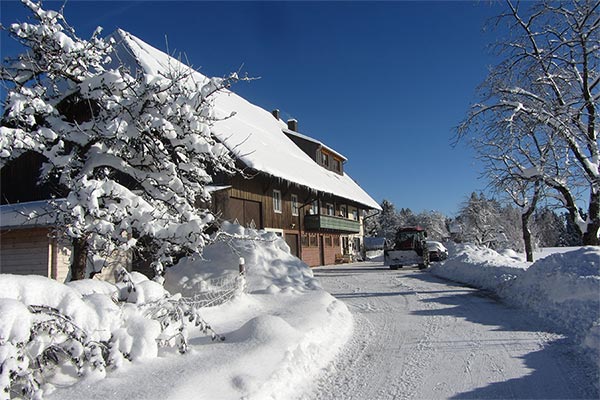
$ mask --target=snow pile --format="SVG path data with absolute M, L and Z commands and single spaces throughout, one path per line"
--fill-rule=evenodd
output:
M 460 244 L 456 245 L 448 244 L 449 250 L 450 258 L 441 264 L 433 264 L 430 270 L 434 273 L 445 278 L 464 283 L 481 288 L 494 291 L 498 286 L 507 281 L 513 280 L 522 274 L 528 266 L 520 259 L 515 259 L 514 254 L 508 254 L 502 255 L 493 250 L 488 248 L 470 244 Z
M 541 317 L 554 322 L 561 328 L 574 335 L 576 340 L 600 355 L 600 247 L 584 247 L 578 250 L 565 253 L 550 255 L 532 264 L 520 278 L 498 288 L 498 292 L 506 301 L 519 306 L 536 310 Z
M 494 292 L 507 303 L 532 310 L 558 329 L 570 335 L 596 358 L 600 357 L 600 247 L 585 247 L 565 252 L 552 254 L 549 250 L 535 254 L 545 256 L 532 263 L 527 263 L 515 255 L 502 255 L 492 250 L 470 245 L 459 245 L 450 253 L 454 255 L 445 262 L 431 266 L 431 272 L 439 276 L 489 290 Z
M 367 250 L 366 253 L 365 257 L 367 261 L 379 261 L 383 262 L 384 260 L 384 251 L 382 250 Z
M 185 296 L 190 296 L 211 286 L 210 282 L 228 275 L 236 275 L 239 270 L 240 258 L 242 258 L 247 272 L 248 290 L 253 293 L 267 292 L 274 293 L 281 291 L 292 292 L 319 289 L 318 283 L 314 278 L 312 272 L 304 262 L 290 254 L 290 249 L 283 239 L 272 232 L 260 231 L 243 227 L 239 225 L 223 222 L 217 241 L 205 249 L 203 253 L 203 259 L 188 258 L 168 270 L 165 275 L 165 287 L 172 293 L 180 292 Z
M 285 242 L 274 234 L 226 224 L 218 242 L 206 248 L 203 260 L 186 259 L 166 275 L 166 286 L 186 294 L 214 289 L 209 286 L 225 276 L 237 276 L 240 256 L 246 260 L 247 292 L 237 291 L 235 297 L 220 305 L 197 309 L 187 308 L 181 293 L 171 294 L 160 285 L 138 274 L 120 271 L 116 285 L 93 279 L 62 284 L 43 277 L 0 274 L 0 384 L 20 391 L 31 377 L 41 383 L 39 388 L 32 387 L 27 396 L 42 395 L 48 399 L 121 398 L 186 399 L 199 397 L 214 399 L 291 399 L 302 393 L 302 388 L 312 382 L 329 363 L 350 337 L 353 327 L 352 317 L 345 305 L 320 288 L 306 264 L 291 255 Z M 206 333 L 212 329 L 225 341 L 211 341 Z M 170 346 L 187 353 L 178 357 Z
M 135 361 L 158 357 L 159 347 L 177 347 L 181 353 L 187 349 L 188 331 L 195 326 L 205 333 L 210 330 L 193 307 L 166 292 L 161 285 L 138 273 L 121 270 L 116 284 L 91 279 L 63 284 L 45 277 L 0 274 L 0 391 L 5 397 L 10 391 L 23 393 L 27 397 L 36 397 L 51 392 L 54 386 L 64 386 L 76 382 L 79 378 L 100 379 L 106 376 L 107 369 L 119 368 L 125 361 Z

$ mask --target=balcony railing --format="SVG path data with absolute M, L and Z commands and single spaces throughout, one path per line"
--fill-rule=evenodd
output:
M 360 225 L 358 221 L 352 220 L 345 218 L 326 215 L 305 215 L 304 220 L 305 230 L 311 231 L 312 230 L 323 230 L 350 233 L 360 233 Z

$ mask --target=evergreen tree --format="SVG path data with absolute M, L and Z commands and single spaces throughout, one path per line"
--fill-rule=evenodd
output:
M 447 226 L 447 219 L 442 213 L 435 211 L 424 211 L 415 216 L 416 224 L 425 228 L 428 234 L 428 238 L 432 240 L 442 241 L 450 237 L 450 235 Z
M 377 236 L 381 237 L 385 237 L 387 239 L 394 239 L 397 231 L 400 225 L 400 220 L 396 211 L 394 204 L 389 201 L 384 199 L 381 204 L 382 210 L 379 215 L 379 230 Z
M 544 207 L 534 214 L 532 227 L 535 238 L 539 247 L 556 247 L 564 245 L 567 234 L 564 218 L 557 214 L 555 211 L 548 207 Z

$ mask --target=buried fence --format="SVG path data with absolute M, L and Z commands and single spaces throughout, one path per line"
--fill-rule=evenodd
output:
M 236 274 L 231 274 L 216 278 L 210 279 L 203 281 L 202 290 L 191 297 L 183 298 L 184 301 L 191 304 L 196 307 L 200 308 L 217 306 L 226 303 L 238 294 L 242 293 L 247 289 L 245 263 L 244 257 L 239 259 L 239 272 Z

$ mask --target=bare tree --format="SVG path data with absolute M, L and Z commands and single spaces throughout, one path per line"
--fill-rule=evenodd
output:
M 507 0 L 507 11 L 497 21 L 509 21 L 511 36 L 505 38 L 499 46 L 500 53 L 505 59 L 491 71 L 481 88 L 482 102 L 474 105 L 469 115 L 459 128 L 459 138 L 470 135 L 474 146 L 486 164 L 487 174 L 498 177 L 496 183 L 538 182 L 552 191 L 546 192 L 568 210 L 570 217 L 577 225 L 583 236 L 584 244 L 600 245 L 600 153 L 598 139 L 598 100 L 600 96 L 600 75 L 598 70 L 600 58 L 600 3 L 596 1 L 553 2 L 547 1 L 532 4 L 528 10 L 520 10 L 520 4 Z M 588 205 L 582 214 L 578 205 L 583 202 Z

